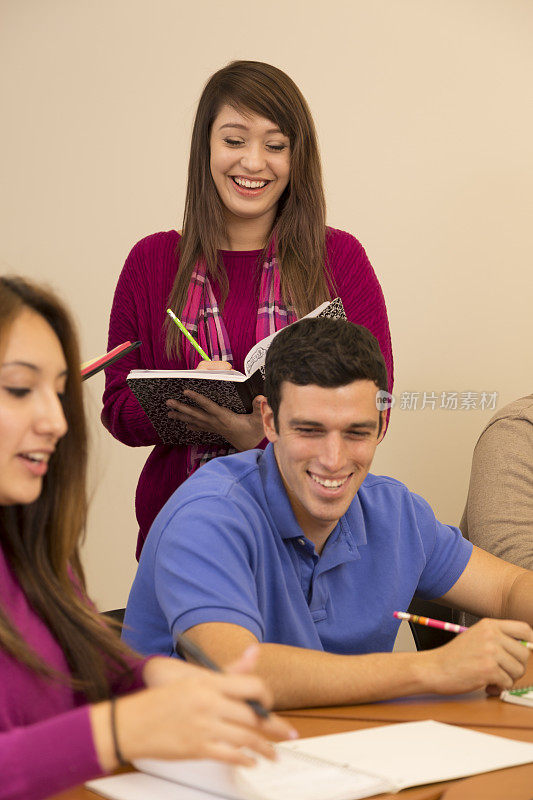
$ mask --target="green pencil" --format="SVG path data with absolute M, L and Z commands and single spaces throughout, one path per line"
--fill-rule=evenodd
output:
M 197 351 L 201 355 L 203 360 L 207 361 L 211 361 L 210 357 L 208 356 L 202 348 L 196 341 L 177 316 L 173 313 L 171 309 L 167 308 L 167 313 L 172 319 L 191 344 Z

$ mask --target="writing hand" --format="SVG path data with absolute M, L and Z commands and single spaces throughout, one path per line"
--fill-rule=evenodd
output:
M 444 646 L 420 653 L 420 663 L 428 673 L 432 691 L 446 694 L 472 691 L 485 687 L 490 694 L 498 693 L 503 689 L 509 689 L 524 673 L 530 652 L 519 640 L 533 640 L 533 631 L 527 623 L 514 620 L 483 619 L 450 642 Z
M 294 738 L 297 734 L 288 723 L 272 714 L 266 719 L 259 718 L 246 701 L 252 699 L 269 708 L 272 704 L 272 697 L 262 680 L 249 673 L 255 666 L 258 653 L 251 649 L 224 674 L 212 673 L 202 668 L 177 662 L 173 659 L 152 658 L 157 676 L 152 687 L 120 698 L 116 701 L 116 726 L 117 738 L 124 758 L 129 761 L 138 758 L 147 757 L 171 759 L 176 758 L 213 758 L 235 764 L 250 765 L 255 761 L 242 747 L 273 759 L 274 752 L 268 739 Z M 94 740 L 102 769 L 109 770 L 117 766 L 111 734 L 109 701 L 90 706 L 90 717 Z M 175 661 L 175 675 L 171 666 Z M 163 661 L 169 662 L 165 668 Z
M 217 371 L 229 369 L 233 369 L 232 365 L 229 362 L 221 360 L 211 360 L 209 361 L 200 361 L 195 369 L 200 370 L 210 370 Z

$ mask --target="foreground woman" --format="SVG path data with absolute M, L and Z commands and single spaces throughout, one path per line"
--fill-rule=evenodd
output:
M 0 279 L 0 799 L 41 799 L 138 757 L 210 757 L 234 763 L 250 762 L 240 749 L 244 745 L 269 756 L 271 747 L 264 736 L 285 737 L 292 735 L 287 725 L 274 717 L 262 723 L 243 700 L 252 698 L 269 705 L 270 699 L 260 680 L 247 674 L 215 675 L 169 658 L 142 659 L 126 647 L 87 601 L 78 545 L 85 526 L 86 435 L 76 338 L 67 313 L 54 296 L 19 279 Z M 255 655 L 249 652 L 235 667 L 236 672 L 250 671 Z

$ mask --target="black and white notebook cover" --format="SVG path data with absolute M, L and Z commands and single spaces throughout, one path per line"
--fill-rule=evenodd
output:
M 209 371 L 195 370 L 135 370 L 129 373 L 126 381 L 165 445 L 219 445 L 226 444 L 225 440 L 217 434 L 190 430 L 184 422 L 168 418 L 169 409 L 165 402 L 171 398 L 188 405 L 195 404 L 183 394 L 184 389 L 190 389 L 237 413 L 244 414 L 252 412 L 253 399 L 263 392 L 265 358 L 270 344 L 279 330 L 254 345 L 244 359 L 245 373 L 234 370 Z M 322 317 L 347 318 L 340 297 L 323 304 L 304 317 Z

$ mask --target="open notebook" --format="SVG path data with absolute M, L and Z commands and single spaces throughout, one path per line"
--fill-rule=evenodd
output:
M 134 765 L 145 774 L 121 775 L 89 782 L 87 787 L 113 800 L 137 800 L 144 796 L 154 800 L 201 800 L 212 796 L 236 800 L 356 800 L 387 791 L 398 791 L 404 788 L 458 778 L 507 767 L 533 762 L 533 744 L 507 739 L 429 720 L 387 725 L 369 729 L 286 742 L 277 746 L 279 756 L 276 763 L 261 759 L 255 768 L 235 768 L 209 761 L 182 761 L 140 760 Z M 141 782 L 145 795 L 139 794 Z

